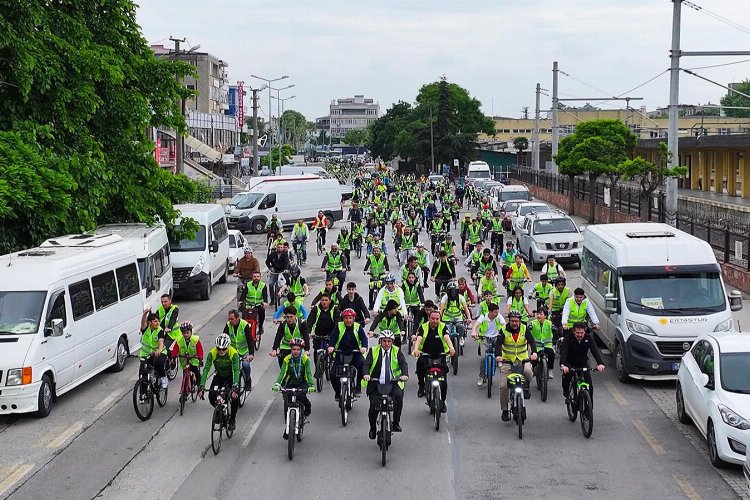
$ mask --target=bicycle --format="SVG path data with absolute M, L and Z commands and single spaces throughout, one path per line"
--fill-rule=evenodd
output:
M 177 357 L 171 355 L 171 351 L 168 351 L 167 355 L 166 372 L 167 377 L 169 381 L 175 380 L 177 375 L 179 371 L 179 366 Z
M 378 384 L 378 392 L 380 397 L 375 400 L 373 404 L 375 409 L 379 414 L 377 421 L 377 438 L 379 447 L 381 451 L 381 465 L 385 467 L 387 460 L 387 450 L 391 443 L 392 429 L 392 416 L 395 409 L 395 402 L 390 395 L 392 384 L 398 383 L 398 380 L 391 380 L 389 384 Z
M 543 349 L 537 352 L 538 358 L 537 364 L 534 370 L 534 374 L 536 381 L 537 388 L 540 392 L 540 398 L 543 403 L 547 400 L 548 390 L 548 379 L 549 375 L 548 368 L 548 362 L 546 353 Z
M 481 348 L 481 340 L 485 340 L 485 351 L 483 361 L 483 374 L 486 382 L 487 390 L 487 397 L 491 399 L 492 393 L 492 385 L 493 379 L 496 374 L 496 368 L 497 364 L 495 354 L 495 348 L 494 339 L 490 338 L 489 339 L 485 336 L 478 336 L 477 340 L 478 346 L 478 355 Z
M 273 248 L 273 242 L 277 240 L 277 239 L 281 237 L 281 233 L 278 229 L 272 228 L 267 229 L 267 255 L 270 255 L 270 253 Z
M 299 262 L 303 265 L 307 262 L 306 245 L 306 240 L 301 241 L 295 240 L 293 243 L 293 248 L 294 252 L 298 257 Z
M 239 405 L 240 408 L 244 407 L 245 403 L 250 392 L 252 392 L 252 378 L 250 375 L 246 380 L 242 367 L 243 360 L 241 356 L 240 361 L 240 373 L 238 393 Z
M 330 372 L 331 362 L 330 357 L 327 351 L 328 343 L 328 337 L 316 335 L 312 338 L 321 340 L 321 347 L 315 351 L 314 358 L 315 368 L 314 377 L 316 381 L 316 387 L 318 392 L 322 392 L 324 380 L 330 380 Z
M 362 251 L 363 245 L 362 237 L 361 235 L 359 236 L 353 240 L 354 249 L 358 260 L 359 259 L 360 259 L 362 255 Z
M 322 255 L 324 250 L 323 237 L 323 232 L 322 230 L 318 230 L 316 235 L 316 245 L 317 255 L 320 256 Z
M 426 388 L 425 393 L 426 399 L 426 403 L 434 420 L 435 430 L 439 432 L 442 410 L 442 396 L 440 383 L 444 381 L 446 373 L 445 369 L 446 361 L 446 355 L 442 354 L 436 358 L 433 358 L 423 352 L 420 357 L 425 356 L 429 357 L 430 365 L 425 376 L 425 384 Z
M 346 353 L 338 349 L 334 352 L 342 357 L 342 365 L 337 365 L 336 372 L 332 375 L 340 379 L 340 391 L 339 405 L 342 425 L 345 427 L 348 422 L 348 415 L 352 408 L 354 399 L 354 394 L 357 382 L 358 376 L 356 367 L 351 364 L 354 355 L 359 353 L 359 351 L 353 351 Z
M 141 373 L 138 380 L 135 384 L 133 391 L 133 401 L 135 413 L 142 421 L 146 421 L 151 417 L 154 407 L 154 398 L 160 407 L 164 407 L 167 401 L 168 392 L 167 388 L 162 388 L 157 377 L 155 368 L 151 365 L 147 365 L 147 369 L 145 373 Z M 146 387 L 145 392 L 142 392 L 142 384 Z
M 220 391 L 216 398 L 212 419 L 211 441 L 212 449 L 215 456 L 219 453 L 221 446 L 223 434 L 226 434 L 228 440 L 233 436 L 234 431 L 229 429 L 229 422 L 231 415 L 231 411 L 229 401 L 230 393 L 234 390 L 226 384 Z
M 509 405 L 512 416 L 518 427 L 518 435 L 521 440 L 523 436 L 523 424 L 526 418 L 526 410 L 524 400 L 526 397 L 526 379 L 523 373 L 523 365 L 520 363 L 514 363 L 512 366 L 512 371 L 508 376 Z
M 593 372 L 594 370 L 587 368 L 569 368 L 573 375 L 570 382 L 572 393 L 566 400 L 566 406 L 569 420 L 574 423 L 579 413 L 581 427 L 584 437 L 589 438 L 593 431 L 593 405 L 590 390 L 590 385 L 582 375 L 586 372 Z
M 459 334 L 457 327 L 458 322 L 463 323 L 464 319 L 452 319 L 445 322 L 448 329 L 448 333 L 453 343 L 456 354 L 451 357 L 451 365 L 453 370 L 453 374 L 457 375 L 459 363 L 459 356 L 463 356 L 463 350 L 466 332 L 465 324 L 463 334 Z
M 259 350 L 260 348 L 262 336 L 262 330 L 258 326 L 258 308 L 262 307 L 262 304 L 257 304 L 243 310 L 243 318 L 249 325 L 251 329 L 251 338 L 254 340 L 255 350 Z
M 288 448 L 288 459 L 292 461 L 294 454 L 295 440 L 300 443 L 303 438 L 305 421 L 303 405 L 297 400 L 298 396 L 303 395 L 307 393 L 307 389 L 295 388 L 282 388 L 279 391 L 283 394 L 286 408 L 285 420 Z
M 270 286 L 269 294 L 271 295 L 270 299 L 274 309 L 278 309 L 280 303 L 280 299 L 279 295 L 280 287 L 278 283 L 279 275 L 283 275 L 283 272 L 278 272 L 268 271 L 269 282 L 273 281 L 273 285 Z M 271 280 L 272 275 L 276 275 L 276 280 Z
M 371 275 L 369 282 L 369 298 L 369 309 L 373 311 L 375 299 L 379 291 L 384 285 L 384 276 L 380 276 L 376 277 Z
M 180 358 L 184 359 L 185 363 L 179 395 L 180 415 L 183 415 L 184 407 L 189 397 L 194 403 L 197 399 L 197 382 L 195 379 L 195 375 L 191 369 L 190 360 L 196 358 L 189 355 L 180 356 Z

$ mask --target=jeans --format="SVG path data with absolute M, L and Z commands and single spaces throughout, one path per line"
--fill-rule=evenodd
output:
M 251 364 L 249 361 L 242 359 L 241 362 L 241 371 L 246 383 L 246 387 L 247 387 L 251 377 Z
M 372 379 L 375 381 L 368 384 L 375 384 L 374 390 L 368 388 L 368 394 L 370 402 L 370 406 L 368 412 L 368 417 L 371 429 L 375 429 L 377 418 L 379 414 L 377 410 L 374 409 L 375 403 L 381 398 L 377 388 L 378 379 Z M 398 386 L 400 385 L 394 383 L 389 394 L 394 401 L 393 424 L 399 424 L 403 406 L 403 390 Z
M 357 378 L 355 386 L 355 392 L 361 392 L 361 381 L 363 376 L 364 360 L 362 354 L 358 353 L 353 356 L 350 364 L 357 369 Z M 339 396 L 341 391 L 341 383 L 339 377 L 335 376 L 337 366 L 344 366 L 339 353 L 333 361 L 330 381 L 336 396 Z
M 500 395 L 501 409 L 504 411 L 508 410 L 508 376 L 512 371 L 512 364 L 503 361 L 500 371 Z M 530 363 L 525 362 L 523 365 L 523 374 L 526 379 L 526 385 L 527 387 L 533 377 L 532 367 Z

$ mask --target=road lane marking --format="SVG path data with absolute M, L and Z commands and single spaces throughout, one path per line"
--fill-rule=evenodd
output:
M 273 397 L 267 401 L 258 418 L 255 422 L 253 426 L 243 442 L 242 445 L 243 449 L 247 447 L 253 438 L 258 429 L 260 424 L 264 418 L 273 402 Z
M 65 430 L 65 427 L 61 425 L 51 427 L 47 433 L 36 442 L 33 446 L 35 448 L 39 448 L 46 447 L 47 444 L 58 436 L 61 432 Z
M 60 434 L 57 438 L 50 442 L 47 446 L 49 448 L 58 448 L 63 444 L 71 437 L 78 432 L 83 428 L 83 421 L 77 421 Z
M 8 476 L 0 483 L 0 497 L 21 479 L 29 472 L 34 469 L 34 464 L 22 464 L 18 466 L 13 468 L 9 468 L 10 472 Z
M 108 405 L 118 397 L 120 392 L 119 390 L 115 390 L 108 396 L 97 405 L 93 408 L 96 410 L 101 410 L 105 409 Z
M 682 476 L 674 476 L 675 480 L 683 492 L 689 500 L 700 500 L 701 498 L 700 496 L 686 478 Z
M 666 454 L 665 450 L 642 421 L 638 419 L 633 421 L 635 426 L 652 449 L 656 455 L 661 455 Z
M 621 406 L 627 406 L 628 402 L 625 399 L 622 394 L 616 386 L 610 381 L 604 381 L 604 385 L 610 393 L 615 401 Z
M 452 444 L 452 440 L 451 436 L 450 431 L 447 431 L 448 444 Z

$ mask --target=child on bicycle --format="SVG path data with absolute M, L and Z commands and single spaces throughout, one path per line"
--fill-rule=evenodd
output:
M 181 336 L 177 338 L 171 347 L 171 357 L 176 357 L 180 356 L 180 367 L 183 371 L 188 363 L 189 367 L 194 376 L 194 385 L 201 379 L 200 367 L 203 365 L 203 348 L 198 335 L 193 335 L 193 324 L 189 321 L 183 321 L 180 325 Z
M 536 341 L 537 353 L 545 352 L 548 362 L 548 378 L 553 380 L 553 369 L 555 357 L 555 351 L 553 347 L 553 326 L 551 321 L 547 317 L 547 310 L 543 307 L 534 311 L 536 318 L 528 324 L 528 328 Z M 532 362 L 533 367 L 538 363 Z
M 290 340 L 289 344 L 291 352 L 283 359 L 280 372 L 278 377 L 272 388 L 273 392 L 278 392 L 282 387 L 287 388 L 307 389 L 310 394 L 316 392 L 315 381 L 312 375 L 311 365 L 309 357 L 301 352 L 306 343 L 303 338 L 295 337 Z M 306 394 L 301 394 L 297 398 L 300 403 L 304 406 L 304 416 L 307 417 L 311 414 L 311 403 Z M 288 436 L 285 428 L 283 438 L 287 440 Z

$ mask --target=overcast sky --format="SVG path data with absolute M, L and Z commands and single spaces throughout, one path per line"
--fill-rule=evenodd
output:
M 281 96 L 297 96 L 286 103 L 286 108 L 298 110 L 310 120 L 327 115 L 330 100 L 364 94 L 380 103 L 382 115 L 397 100 L 413 102 L 420 86 L 444 75 L 481 101 L 484 113 L 521 118 L 522 107 L 528 106 L 533 117 L 535 83 L 552 90 L 552 64 L 555 59 L 569 76 L 560 74 L 560 97 L 593 97 L 622 94 L 668 69 L 671 38 L 672 1 L 664 0 L 213 0 L 140 0 L 137 18 L 148 43 L 171 45 L 170 36 L 187 38 L 187 47 L 195 45 L 229 63 L 230 81 L 243 80 L 248 84 L 263 84 L 249 76 L 255 74 L 269 79 L 289 74 L 290 78 L 275 85 L 295 84 Z M 750 46 L 750 0 L 694 0 L 703 13 L 682 4 L 682 49 L 688 51 L 705 50 L 747 50 Z M 718 102 L 726 90 L 686 74 L 681 73 L 680 104 Z M 667 72 L 649 84 L 628 94 L 645 100 L 632 106 L 645 105 L 649 110 L 668 104 L 669 76 Z M 722 84 L 750 78 L 750 62 L 695 71 Z M 750 59 L 746 57 L 684 57 L 681 66 L 687 69 Z M 742 24 L 745 31 L 731 26 L 711 14 Z M 262 115 L 266 116 L 268 99 L 265 92 L 261 99 Z M 542 95 L 542 109 L 549 109 L 550 98 Z M 621 107 L 614 102 L 600 104 L 603 109 Z

